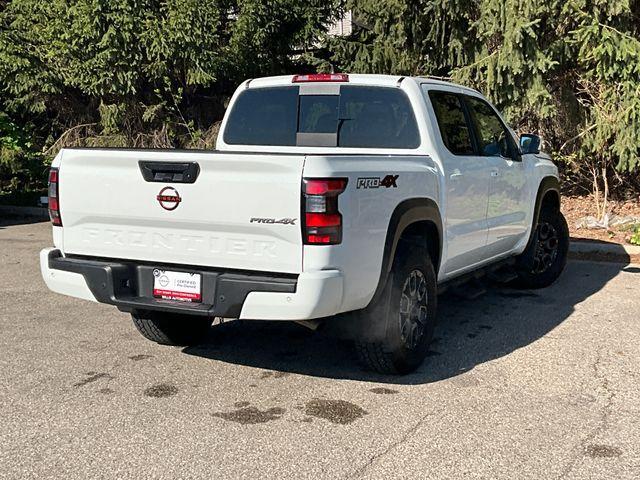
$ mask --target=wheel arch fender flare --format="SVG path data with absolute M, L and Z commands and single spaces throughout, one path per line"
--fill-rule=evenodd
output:
M 443 223 L 439 208 L 435 201 L 429 198 L 414 198 L 403 201 L 396 206 L 390 218 L 386 236 L 380 274 L 377 287 L 370 304 L 376 301 L 384 290 L 395 259 L 399 242 L 403 234 L 408 227 L 419 222 L 430 222 L 437 230 L 438 252 L 431 252 L 437 260 L 433 265 L 437 276 L 441 260 L 443 241 Z
M 532 223 L 532 235 L 537 226 L 542 206 L 548 194 L 555 195 L 556 197 L 559 209 L 560 203 L 560 184 L 558 178 L 554 176 L 547 176 L 542 179 L 538 187 L 534 212 Z
M 537 227 L 542 206 L 548 195 L 554 195 L 559 207 L 560 205 L 560 184 L 558 178 L 554 176 L 544 176 L 540 182 L 538 187 L 532 221 L 531 229 L 525 250 L 528 248 L 532 241 Z

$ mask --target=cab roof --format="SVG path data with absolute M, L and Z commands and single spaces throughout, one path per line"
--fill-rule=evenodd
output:
M 418 84 L 429 84 L 446 86 L 464 89 L 471 92 L 480 93 L 475 90 L 465 86 L 451 82 L 429 77 L 408 77 L 396 75 L 370 74 L 346 74 L 348 77 L 348 82 L 341 82 L 358 85 L 381 86 L 397 86 L 404 81 L 412 81 Z M 297 75 L 283 75 L 279 76 L 264 77 L 247 80 L 245 83 L 245 88 L 252 88 L 271 87 L 289 85 L 295 84 L 294 79 Z M 319 84 L 323 81 L 315 81 Z

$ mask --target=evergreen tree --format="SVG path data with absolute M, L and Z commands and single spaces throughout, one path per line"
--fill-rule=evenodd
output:
M 459 0 L 450 2 L 435 0 L 351 0 L 346 3 L 356 18 L 356 28 L 352 36 L 333 40 L 333 63 L 342 71 L 443 76 L 478 89 L 490 98 L 519 130 L 542 133 L 548 147 L 569 169 L 584 170 L 605 180 L 607 165 L 613 164 L 621 171 L 637 171 L 639 166 L 640 70 L 640 2 L 636 0 L 607 1 L 603 0 Z
M 364 73 L 391 73 L 407 75 L 447 75 L 452 65 L 464 65 L 469 59 L 469 53 L 474 41 L 474 36 L 471 26 L 475 4 L 472 0 L 434 0 L 347 0 L 345 8 L 353 12 L 355 31 L 351 37 L 334 39 L 331 43 L 331 48 L 334 53 L 332 59 L 342 70 Z
M 128 144 L 150 131 L 164 130 L 167 142 L 181 141 L 175 134 L 193 136 L 194 127 L 210 125 L 223 114 L 223 102 L 239 82 L 248 76 L 265 75 L 293 71 L 296 64 L 294 52 L 311 46 L 323 33 L 334 11 L 331 2 L 295 0 L 77 0 L 12 0 L 0 14 L 0 87 L 5 93 L 4 107 L 17 114 L 42 115 L 41 124 L 54 123 L 49 135 L 58 136 L 64 129 L 80 124 L 96 124 L 97 132 L 107 135 L 122 134 L 107 140 Z
M 603 188 L 605 179 L 633 181 L 639 171 L 640 103 L 640 0 L 326 0 L 21 0 L 0 0 L 0 132 L 3 149 L 0 176 L 43 160 L 28 154 L 50 146 L 66 131 L 59 144 L 157 146 L 186 145 L 210 146 L 229 95 L 243 78 L 311 70 L 441 76 L 477 88 L 489 97 L 519 130 L 539 133 L 567 172 L 591 178 Z M 352 36 L 327 38 L 327 25 L 344 10 L 351 10 L 356 24 Z

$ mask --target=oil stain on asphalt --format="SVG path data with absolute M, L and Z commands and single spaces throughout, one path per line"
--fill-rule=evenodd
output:
M 75 387 L 81 387 L 88 384 L 96 381 L 103 378 L 109 379 L 113 379 L 114 377 L 107 373 L 86 372 L 87 377 L 73 385 Z
M 161 383 L 149 387 L 145 389 L 144 394 L 146 396 L 156 398 L 162 398 L 172 396 L 178 393 L 178 388 L 170 384 Z
M 139 355 L 134 355 L 129 357 L 130 360 L 137 361 L 148 359 L 154 357 L 152 355 L 142 354 L 137 354 Z
M 390 389 L 391 388 L 381 387 L 377 387 L 370 389 L 370 392 L 377 394 L 395 394 L 400 393 L 396 390 Z
M 265 410 L 261 410 L 255 407 L 246 406 L 230 412 L 216 412 L 211 414 L 212 416 L 221 418 L 227 421 L 231 421 L 242 424 L 242 425 L 266 423 L 278 419 L 285 413 L 285 409 L 278 407 L 273 407 Z M 237 402 L 241 404 L 246 402 Z
M 309 416 L 320 418 L 336 424 L 347 424 L 351 423 L 369 413 L 359 406 L 346 401 L 340 400 L 313 399 L 305 405 L 305 414 Z
M 585 450 L 586 455 L 593 458 L 607 458 L 618 457 L 622 455 L 622 452 L 619 448 L 605 445 L 591 444 L 586 447 Z

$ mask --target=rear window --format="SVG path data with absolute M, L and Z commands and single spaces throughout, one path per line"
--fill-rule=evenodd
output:
M 341 85 L 339 95 L 299 95 L 299 86 L 247 89 L 239 95 L 230 114 L 224 134 L 226 144 L 282 146 L 329 146 L 361 148 L 417 148 L 421 142 L 413 110 L 406 95 L 396 88 Z
M 308 95 L 299 97 L 299 123 L 298 132 L 303 133 L 333 133 L 337 132 L 338 124 L 339 100 L 339 96 L 335 95 Z
M 298 87 L 275 88 L 249 89 L 242 92 L 235 103 L 224 133 L 224 141 L 229 144 L 263 145 L 296 146 L 296 139 L 298 100 Z

